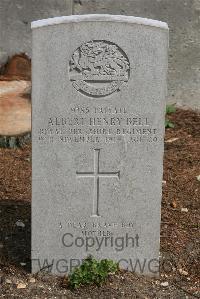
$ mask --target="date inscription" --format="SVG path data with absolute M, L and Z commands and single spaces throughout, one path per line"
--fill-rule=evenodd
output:
M 154 125 L 153 119 L 154 121 L 153 115 L 141 115 L 133 111 L 129 111 L 127 107 L 101 107 L 93 106 L 95 107 L 81 106 L 72 106 L 62 115 L 50 115 L 45 121 L 45 125 L 38 129 L 38 141 L 41 143 L 57 143 L 57 142 L 66 144 L 69 143 L 92 143 L 96 144 L 105 143 L 117 143 L 122 142 L 138 144 L 139 143 L 155 143 L 158 141 L 159 131 Z

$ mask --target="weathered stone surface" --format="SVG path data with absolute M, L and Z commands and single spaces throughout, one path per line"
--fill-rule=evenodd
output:
M 169 64 L 168 87 L 168 103 L 176 103 L 181 106 L 183 106 L 200 109 L 200 25 L 200 0 L 134 0 L 80 0 L 82 1 L 75 3 L 74 14 L 103 13 L 118 14 L 138 16 L 146 18 L 158 19 L 168 23 L 170 31 L 169 38 Z
M 35 272 L 44 267 L 54 273 L 63 274 L 71 270 L 90 254 L 99 259 L 108 258 L 118 261 L 120 266 L 139 273 L 154 275 L 158 274 L 159 243 L 160 231 L 160 211 L 162 180 L 163 146 L 167 64 L 168 31 L 166 23 L 139 18 L 103 15 L 56 18 L 33 23 L 33 83 L 32 140 L 33 144 L 32 163 L 33 175 L 32 188 L 32 271 Z

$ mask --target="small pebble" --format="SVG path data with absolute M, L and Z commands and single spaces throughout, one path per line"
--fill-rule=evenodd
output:
M 39 288 L 44 288 L 46 286 L 39 284 L 41 285 L 38 285 Z
M 172 138 L 165 141 L 165 143 L 171 143 L 179 139 L 180 138 L 175 138 L 177 137 L 173 138 Z
M 29 282 L 31 283 L 35 283 L 36 282 L 35 278 L 30 278 Z
M 22 266 L 26 266 L 26 263 L 22 262 L 19 264 Z
M 199 182 L 200 180 L 200 175 L 199 175 L 196 177 Z
M 182 275 L 187 276 L 188 274 L 188 272 L 182 269 L 179 269 L 179 273 Z
M 187 277 L 187 280 L 190 281 L 190 277 Z
M 15 224 L 17 225 L 15 226 L 22 227 L 23 227 L 24 229 L 25 225 L 21 220 L 18 220 Z
M 26 288 L 26 284 L 22 283 L 20 283 L 17 285 L 17 289 L 22 289 Z
M 166 281 L 167 282 L 161 282 L 161 284 L 160 285 L 164 287 L 170 286 L 168 285 L 170 284 Z
M 188 209 L 186 208 L 181 208 L 181 212 L 188 212 Z
M 13 282 L 11 280 L 7 279 L 4 281 L 8 284 L 11 284 Z

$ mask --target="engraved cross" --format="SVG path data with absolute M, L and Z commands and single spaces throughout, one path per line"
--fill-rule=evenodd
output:
M 94 167 L 93 171 L 89 172 L 76 172 L 77 176 L 81 178 L 93 178 L 94 180 L 94 185 L 93 204 L 93 212 L 91 216 L 94 217 L 100 217 L 99 212 L 99 179 L 102 178 L 120 178 L 120 171 L 114 172 L 100 172 L 99 168 L 100 150 L 101 149 L 94 149 Z

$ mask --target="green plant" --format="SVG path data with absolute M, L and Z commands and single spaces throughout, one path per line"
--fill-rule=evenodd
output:
M 165 119 L 165 128 L 174 128 L 174 123 L 169 120 L 170 119 Z
M 175 104 L 170 104 L 172 105 L 166 105 L 166 114 L 169 114 L 177 112 L 176 111 L 176 109 Z
M 166 105 L 166 115 L 173 113 L 177 112 L 176 111 L 176 108 L 174 104 L 172 105 Z M 172 122 L 167 118 L 165 120 L 165 128 L 174 128 L 174 123 Z
M 81 266 L 75 268 L 73 272 L 69 275 L 69 287 L 73 289 L 79 287 L 83 285 L 93 284 L 100 285 L 105 281 L 110 273 L 115 273 L 119 268 L 118 264 L 111 260 L 103 259 L 105 260 L 98 261 L 92 257 L 90 256 L 84 260 Z

